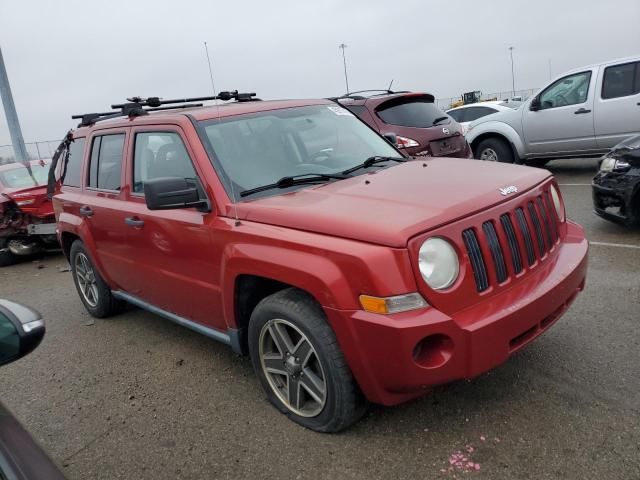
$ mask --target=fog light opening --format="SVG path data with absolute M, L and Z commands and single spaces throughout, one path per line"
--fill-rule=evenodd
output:
M 420 367 L 432 369 L 440 367 L 447 363 L 453 353 L 453 342 L 450 337 L 443 334 L 435 334 L 424 338 L 417 343 L 413 351 L 413 359 Z

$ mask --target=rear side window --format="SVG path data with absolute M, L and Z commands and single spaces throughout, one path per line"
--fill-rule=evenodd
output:
M 70 144 L 68 162 L 63 167 L 61 178 L 62 184 L 68 186 L 77 187 L 81 187 L 81 172 L 82 160 L 85 142 L 85 137 L 77 138 Z
M 431 101 L 427 101 L 422 97 L 410 98 L 402 98 L 398 100 L 394 99 L 381 105 L 376 111 L 379 117 L 387 124 L 400 126 L 426 128 L 434 126 L 434 121 L 438 119 L 442 119 L 442 121 L 436 123 L 450 123 L 450 118 Z
M 194 168 L 183 142 L 179 135 L 173 132 L 151 132 L 147 133 L 138 133 L 135 138 L 134 169 L 133 179 L 134 177 L 133 193 L 144 193 L 144 182 L 155 178 L 172 177 L 195 179 L 196 175 Z
M 462 122 L 465 121 L 465 111 L 469 109 L 459 109 L 457 110 L 453 110 L 446 113 L 453 118 L 458 122 Z
M 362 105 L 342 105 L 346 108 L 356 115 L 356 116 L 361 117 L 366 111 L 366 107 Z
M 125 134 L 114 134 L 94 137 L 91 153 L 88 184 L 89 187 L 105 190 L 119 191 L 121 187 L 121 172 Z
M 497 112 L 498 110 L 489 107 L 481 106 L 476 107 L 469 107 L 465 116 L 465 121 L 469 122 L 491 114 Z
M 640 62 L 631 63 L 607 67 L 604 72 L 602 91 L 602 98 L 606 99 L 622 97 L 636 94 L 640 92 Z

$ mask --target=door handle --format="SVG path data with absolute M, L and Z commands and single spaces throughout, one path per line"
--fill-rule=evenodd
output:
M 591 111 L 590 109 L 580 108 L 573 113 L 578 114 L 583 114 L 590 113 Z
M 125 224 L 126 224 L 133 227 L 141 227 L 144 225 L 144 221 L 139 218 L 134 216 L 135 217 L 126 217 L 124 220 Z
M 86 217 L 90 217 L 94 215 L 94 211 L 88 206 L 82 206 L 79 210 L 80 215 Z

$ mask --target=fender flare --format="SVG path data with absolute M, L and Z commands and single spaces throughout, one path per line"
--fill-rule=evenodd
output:
M 510 125 L 504 122 L 496 121 L 487 121 L 474 126 L 466 135 L 467 140 L 474 150 L 479 142 L 488 137 L 500 137 L 506 140 L 511 146 L 518 158 L 523 159 L 526 157 L 526 149 L 523 140 L 516 130 Z
M 228 245 L 223 253 L 221 269 L 222 278 L 220 283 L 223 294 L 223 314 L 228 328 L 237 328 L 237 321 L 235 309 L 236 281 L 240 275 L 253 275 L 277 281 L 305 291 L 315 298 L 322 307 L 349 309 L 358 309 L 357 301 L 347 280 L 347 276 L 342 273 L 340 267 L 330 259 L 317 254 L 270 245 L 240 244 Z M 287 259 L 287 263 L 283 264 L 281 259 Z

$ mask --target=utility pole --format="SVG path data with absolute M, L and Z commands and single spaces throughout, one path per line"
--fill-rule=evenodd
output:
M 347 95 L 349 93 L 349 89 L 347 71 L 346 59 L 345 52 L 345 48 L 347 48 L 346 44 L 343 43 L 339 45 L 339 47 L 342 51 L 343 61 L 344 67 L 344 71 L 346 87 L 346 91 Z
M 516 96 L 515 95 L 515 79 L 514 70 L 513 51 L 514 48 L 515 47 L 511 46 L 509 47 L 511 62 L 512 84 L 512 97 Z
M 16 162 L 24 163 L 28 161 L 28 155 L 26 149 L 12 95 L 1 49 L 0 47 L 0 96 L 2 99 L 11 140 L 15 156 Z

